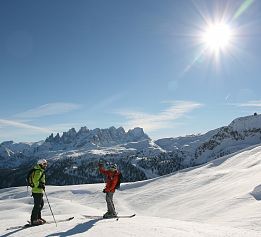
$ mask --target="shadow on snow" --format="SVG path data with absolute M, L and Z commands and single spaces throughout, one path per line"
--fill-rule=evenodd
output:
M 87 222 L 83 223 L 77 225 L 71 229 L 64 232 L 59 232 L 47 235 L 45 236 L 48 237 L 61 237 L 72 236 L 78 234 L 83 233 L 87 231 L 92 228 L 95 224 L 97 222 L 102 219 L 94 219 L 96 220 L 91 220 Z M 19 229 L 12 231 L 3 235 L 1 235 L 1 237 L 5 237 L 12 236 L 16 233 L 24 230 L 26 229 Z
M 96 220 L 91 220 L 87 222 L 83 223 L 77 225 L 71 229 L 64 232 L 59 232 L 47 235 L 46 237 L 57 237 L 57 236 L 61 237 L 72 236 L 78 234 L 83 233 L 87 231 L 92 228 L 95 224 L 95 223 L 99 221 L 101 219 L 94 219 Z

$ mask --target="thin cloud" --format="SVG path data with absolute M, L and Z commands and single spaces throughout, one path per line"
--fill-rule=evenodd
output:
M 62 132 L 67 131 L 73 127 L 80 127 L 81 124 L 73 123 L 64 123 L 48 125 L 48 128 L 30 125 L 30 124 L 23 122 L 4 119 L 0 119 L 0 140 L 18 140 L 23 142 L 26 141 L 31 141 L 42 140 L 44 139 L 52 133 L 54 134 L 59 133 L 61 136 Z
M 103 110 L 107 108 L 111 105 L 120 100 L 124 97 L 124 93 L 120 92 L 122 93 L 115 94 L 103 99 L 103 100 L 100 101 L 96 103 L 95 104 L 94 106 L 89 108 L 89 110 L 93 110 L 97 111 L 99 110 Z
M 244 103 L 238 104 L 236 104 L 237 106 L 242 107 L 261 107 L 261 100 L 256 100 L 254 101 L 249 101 Z
M 3 119 L 0 119 L 0 127 L 12 127 L 26 129 L 36 130 L 36 131 L 44 133 L 50 133 L 51 130 L 46 128 L 35 126 L 28 124 L 16 121 Z
M 48 128 L 44 127 L 31 125 L 29 121 L 34 119 L 52 115 L 64 114 L 65 113 L 81 108 L 81 105 L 77 104 L 69 103 L 49 103 L 51 104 L 46 104 L 33 109 L 28 110 L 22 113 L 17 114 L 11 117 L 15 119 L 0 119 L 0 125 L 1 135 L 0 137 L 4 138 L 13 139 L 17 139 L 17 137 L 35 137 L 36 134 L 48 135 L 52 133 L 56 133 L 63 132 L 65 128 L 70 129 L 69 124 L 61 124 L 49 125 Z
M 26 111 L 15 115 L 15 117 L 26 118 L 36 118 L 48 116 L 53 115 L 63 114 L 81 108 L 81 105 L 77 104 L 69 103 L 51 103 L 43 105 L 42 105 L 36 108 L 32 109 Z
M 166 102 L 171 104 L 172 105 L 163 111 L 157 114 L 149 114 L 141 112 L 131 111 L 124 111 L 116 112 L 119 114 L 125 117 L 127 121 L 126 122 L 124 127 L 128 128 L 127 129 L 135 127 L 141 127 L 145 129 L 147 131 L 153 131 L 164 128 L 170 127 L 171 122 L 172 122 L 177 119 L 182 117 L 186 114 L 194 110 L 203 106 L 202 104 L 196 102 L 186 101 L 177 101 L 173 102 Z

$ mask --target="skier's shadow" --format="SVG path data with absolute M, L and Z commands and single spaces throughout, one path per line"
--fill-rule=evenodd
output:
M 24 229 L 18 229 L 13 231 L 12 231 L 3 235 L 0 236 L 2 237 L 6 237 L 11 236 L 16 233 Z
M 47 235 L 46 237 L 58 237 L 56 236 L 63 237 L 70 236 L 86 232 L 87 231 L 92 228 L 95 224 L 97 222 L 100 220 L 102 220 L 102 217 L 101 219 L 97 219 L 91 220 L 87 222 L 83 223 L 77 225 L 71 229 L 64 232 L 60 232 Z

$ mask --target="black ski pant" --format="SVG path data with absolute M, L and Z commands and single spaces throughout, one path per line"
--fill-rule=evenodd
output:
M 41 218 L 41 211 L 44 205 L 43 196 L 43 194 L 41 193 L 32 193 L 32 195 L 34 199 L 34 205 L 31 215 L 31 222 L 35 221 L 36 220 Z
M 106 194 L 107 210 L 110 214 L 116 214 L 115 207 L 114 208 L 113 198 L 114 192 L 107 192 Z

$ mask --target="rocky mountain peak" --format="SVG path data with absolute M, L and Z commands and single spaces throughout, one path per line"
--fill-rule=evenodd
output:
M 238 118 L 232 121 L 229 125 L 229 127 L 236 131 L 240 132 L 241 131 L 251 130 L 256 129 L 260 129 L 261 119 L 261 114 L 259 114 L 259 115 L 255 113 L 254 115 L 243 117 Z
M 143 130 L 143 128 L 137 127 L 133 129 L 131 129 L 127 132 L 127 136 L 132 140 L 136 141 L 142 139 L 142 140 L 147 139 L 149 139 L 148 135 L 145 134 Z
M 90 130 L 85 126 L 83 127 L 81 127 L 77 134 L 78 135 L 82 135 L 87 134 Z
M 113 126 L 109 128 L 103 129 L 97 128 L 90 130 L 85 126 L 80 128 L 78 132 L 73 128 L 69 129 L 68 132 L 63 132 L 62 137 L 58 134 L 54 137 L 53 133 L 47 138 L 46 138 L 45 142 L 53 144 L 53 145 L 58 144 L 71 144 L 74 146 L 80 147 L 90 143 L 100 145 L 112 145 L 124 143 L 129 142 L 133 142 L 140 141 L 146 139 L 151 139 L 144 132 L 142 128 L 137 128 L 131 129 L 126 133 L 123 127 L 116 128 Z

